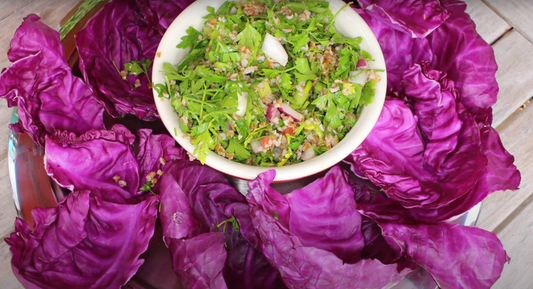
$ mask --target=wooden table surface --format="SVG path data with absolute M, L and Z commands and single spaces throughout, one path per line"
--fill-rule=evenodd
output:
M 494 49 L 499 69 L 496 75 L 500 88 L 497 104 L 493 107 L 494 115 L 494 126 L 499 132 L 505 147 L 515 158 L 515 163 L 521 172 L 522 180 L 519 191 L 497 192 L 491 195 L 484 201 L 477 226 L 497 234 L 511 258 L 511 263 L 506 265 L 501 277 L 492 288 L 533 288 L 530 278 L 533 271 L 533 184 L 529 181 L 533 180 L 533 105 L 530 100 L 533 96 L 533 2 L 529 0 L 467 0 L 467 10 L 475 22 L 479 33 Z M 0 0 L 0 69 L 11 65 L 6 55 L 14 33 L 24 17 L 31 13 L 39 15 L 45 24 L 57 29 L 61 20 L 80 0 Z M 7 107 L 5 100 L 0 99 L 0 236 L 2 240 L 12 232 L 16 212 L 13 201 L 7 163 L 8 125 L 11 117 L 12 109 Z M 6 289 L 23 288 L 12 273 L 10 263 L 11 256 L 6 242 L 0 242 L 0 288 Z

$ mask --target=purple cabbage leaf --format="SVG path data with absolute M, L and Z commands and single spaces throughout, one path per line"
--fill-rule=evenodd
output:
M 439 5 L 436 1 L 421 1 L 407 0 L 391 2 L 378 0 L 360 0 L 361 7 L 371 7 L 371 10 L 357 10 L 375 34 L 383 51 L 387 68 L 389 94 L 397 96 L 403 91 L 402 78 L 405 71 L 415 65 L 425 61 L 429 62 L 430 67 L 441 72 L 454 83 L 457 91 L 457 101 L 462 103 L 465 107 L 475 118 L 476 122 L 490 125 L 492 121 L 492 107 L 496 102 L 498 87 L 495 77 L 497 66 L 492 47 L 483 40 L 476 30 L 475 24 L 465 10 L 467 5 L 463 2 L 454 0 L 442 0 Z M 420 35 L 413 38 L 412 31 L 406 30 L 415 30 L 424 25 L 432 23 L 435 29 L 426 36 Z M 396 7 L 416 7 L 415 11 L 424 11 L 423 14 L 413 15 L 413 11 L 409 9 L 396 9 Z M 378 17 L 376 10 L 387 15 L 388 20 Z M 439 26 L 435 19 L 446 19 Z M 431 21 L 425 22 L 419 17 L 425 17 Z
M 87 83 L 91 85 L 96 91 L 96 95 L 103 103 L 108 113 L 114 117 L 120 117 L 128 114 L 132 114 L 143 120 L 156 120 L 158 116 L 153 97 L 150 80 L 151 74 L 151 64 L 154 59 L 157 47 L 164 33 L 176 16 L 194 1 L 184 1 L 138 0 L 134 1 L 122 0 L 116 0 L 107 4 L 98 12 L 76 36 L 76 43 L 80 58 L 80 69 Z M 144 68 L 146 73 L 130 74 L 125 64 L 132 62 L 137 61 L 140 68 Z
M 441 1 L 442 8 L 448 12 L 449 17 L 425 37 L 413 38 L 399 26 L 399 21 L 385 23 L 374 17 L 375 11 L 358 10 L 380 40 L 388 68 L 389 82 L 388 98 L 381 116 L 372 132 L 358 149 L 347 159 L 358 175 L 369 179 L 384 190 L 387 196 L 411 211 L 415 218 L 425 223 L 445 220 L 468 210 L 492 192 L 500 190 L 516 189 L 520 181 L 520 175 L 513 163 L 514 158 L 505 151 L 497 133 L 490 126 L 492 119 L 491 105 L 495 103 L 498 90 L 495 78 L 496 65 L 493 49 L 478 36 L 474 24 L 464 10 L 464 4 L 453 1 Z M 402 19 L 408 19 L 409 13 L 401 9 L 395 9 L 382 1 L 361 1 L 364 7 L 373 6 L 372 10 L 387 11 Z M 399 5 L 412 5 L 411 1 L 403 1 Z M 382 210 L 385 216 L 390 214 L 386 210 Z
M 25 18 L 23 23 L 16 31 L 7 56 L 13 63 L 0 74 L 0 97 L 5 98 L 9 107 L 18 106 L 19 122 L 9 126 L 16 133 L 28 133 L 35 143 L 44 146 L 46 135 L 50 135 L 59 130 L 63 130 L 81 134 L 92 129 L 104 129 L 103 116 L 103 106 L 95 99 L 93 90 L 80 79 L 74 76 L 64 57 L 64 53 L 59 35 L 56 31 L 42 23 L 37 15 L 31 14 Z
M 429 272 L 441 289 L 453 288 L 490 288 L 500 276 L 504 265 L 509 259 L 501 243 L 495 234 L 478 228 L 464 226 L 443 222 L 428 225 L 424 224 L 407 225 L 395 223 L 379 222 L 384 237 L 393 247 L 399 246 L 401 252 L 413 260 L 417 264 Z
M 137 204 L 131 205 L 109 203 L 94 196 L 88 191 L 72 192 L 59 203 L 58 207 L 45 209 L 37 208 L 32 211 L 34 226 L 33 230 L 24 220 L 17 219 L 15 223 L 15 232 L 6 240 L 12 254 L 12 269 L 19 281 L 27 288 L 55 289 L 60 288 L 85 288 L 98 289 L 119 288 L 129 280 L 143 263 L 139 257 L 147 249 L 149 241 L 153 234 L 157 215 L 158 196 L 152 196 Z
M 360 0 L 359 2 L 366 11 L 372 18 L 381 22 L 391 27 L 410 35 L 413 38 L 423 38 L 427 36 L 448 19 L 450 13 L 443 8 L 439 0 L 422 1 L 416 0 L 398 1 L 394 2 L 385 0 Z
M 250 191 L 247 197 L 254 227 L 261 241 L 261 247 L 265 256 L 273 266 L 279 270 L 285 284 L 291 288 L 382 288 L 392 286 L 401 280 L 407 273 L 411 272 L 411 268 L 401 267 L 397 264 L 385 264 L 377 259 L 361 259 L 365 240 L 362 229 L 362 216 L 356 211 L 355 195 L 356 189 L 347 180 L 347 174 L 338 166 L 330 170 L 326 176 L 303 188 L 283 196 L 269 187 L 275 176 L 274 170 L 260 174 L 254 181 L 250 182 Z M 324 213 L 329 211 L 333 215 L 329 219 Z M 319 210 L 310 210 L 311 205 Z
M 213 232 L 211 233 L 204 233 L 188 239 L 171 239 L 169 246 L 171 253 L 173 268 L 176 273 L 183 288 L 200 289 L 204 288 L 223 289 L 227 288 L 222 272 L 227 255 L 225 244 L 226 239 L 224 233 L 220 232 Z
M 424 62 L 406 71 L 403 81 L 405 94 L 403 100 L 390 97 L 386 100 L 382 113 L 375 127 L 365 140 L 346 160 L 360 173 L 382 189 L 391 200 L 409 209 L 409 213 L 419 222 L 436 222 L 446 220 L 468 210 L 494 191 L 517 188 L 520 181 L 520 175 L 513 163 L 514 159 L 503 147 L 496 131 L 490 126 L 476 123 L 474 116 L 459 102 L 455 102 L 457 94 L 453 82 L 443 77 L 441 73 L 428 67 L 428 63 Z M 393 212 L 378 204 L 375 209 L 380 210 L 379 214 L 386 216 Z
M 48 174 L 60 185 L 71 190 L 89 190 L 96 196 L 104 200 L 117 203 L 135 203 L 144 198 L 155 184 L 162 173 L 162 169 L 167 159 L 181 158 L 186 155 L 181 148 L 177 148 L 173 139 L 167 135 L 153 135 L 150 130 L 142 129 L 138 131 L 139 139 L 139 149 L 137 155 L 134 147 L 135 137 L 127 128 L 121 125 L 114 125 L 111 130 L 93 130 L 81 135 L 59 131 L 52 136 L 46 138 L 45 165 Z
M 165 241 L 169 247 L 173 264 L 173 269 L 180 278 L 181 285 L 185 288 L 238 288 L 284 288 L 278 273 L 268 262 L 258 248 L 259 241 L 253 229 L 246 200 L 228 181 L 221 173 L 202 165 L 198 161 L 178 160 L 167 163 L 164 167 L 161 179 L 153 189 L 160 194 L 162 202 L 160 216 Z M 225 253 L 224 258 L 220 255 L 221 250 Z

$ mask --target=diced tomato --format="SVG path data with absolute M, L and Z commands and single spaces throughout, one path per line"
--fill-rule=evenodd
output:
M 268 149 L 273 146 L 273 143 L 274 139 L 269 136 L 265 136 L 261 138 L 261 145 L 264 147 L 262 148 Z
M 294 136 L 295 132 L 295 128 L 291 127 L 293 126 L 288 126 L 283 132 L 284 135 L 290 134 L 290 135 Z

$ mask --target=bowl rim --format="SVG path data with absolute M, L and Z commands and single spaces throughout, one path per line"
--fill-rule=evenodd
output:
M 261 173 L 272 169 L 276 170 L 275 182 L 281 182 L 295 180 L 316 174 L 329 168 L 340 162 L 361 144 L 371 131 L 378 119 L 384 104 L 387 85 L 387 72 L 384 57 L 377 39 L 367 24 L 355 10 L 348 6 L 339 13 L 335 21 L 337 31 L 341 34 L 348 37 L 362 36 L 361 48 L 368 51 L 373 56 L 374 60 L 368 62 L 373 69 L 384 69 L 377 74 L 382 78 L 375 86 L 375 95 L 371 104 L 362 108 L 360 116 L 355 125 L 336 146 L 321 155 L 304 162 L 278 167 L 263 167 L 247 165 L 230 160 L 210 151 L 205 161 L 205 165 L 234 177 L 246 180 L 253 180 Z M 175 48 L 185 34 L 187 29 L 190 25 L 200 30 L 206 20 L 201 17 L 206 16 L 208 5 L 216 9 L 227 0 L 199 0 L 194 2 L 175 18 L 164 34 L 158 46 L 152 69 L 152 83 L 164 83 L 163 63 L 169 62 L 175 65 L 183 60 L 190 50 Z M 165 98 L 159 98 L 157 91 L 153 88 L 153 95 L 157 110 L 163 123 L 170 134 L 188 153 L 192 155 L 195 147 L 179 128 L 178 116 L 172 107 L 169 100 Z M 330 4 L 330 10 L 334 14 L 347 4 L 340 0 L 327 0 Z

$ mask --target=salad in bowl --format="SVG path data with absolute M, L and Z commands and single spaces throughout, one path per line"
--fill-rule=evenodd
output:
M 384 59 L 376 39 L 366 24 L 356 12 L 341 1 L 310 1 L 305 3 L 285 1 L 281 4 L 271 1 L 248 1 L 244 3 L 225 1 L 197 1 L 189 6 L 170 26 L 158 47 L 153 67 L 154 97 L 162 121 L 179 144 L 203 163 L 225 173 L 243 179 L 253 180 L 259 173 L 275 168 L 278 173 L 275 181 L 295 180 L 325 170 L 343 159 L 362 142 L 377 120 L 384 102 L 386 87 L 386 76 Z

